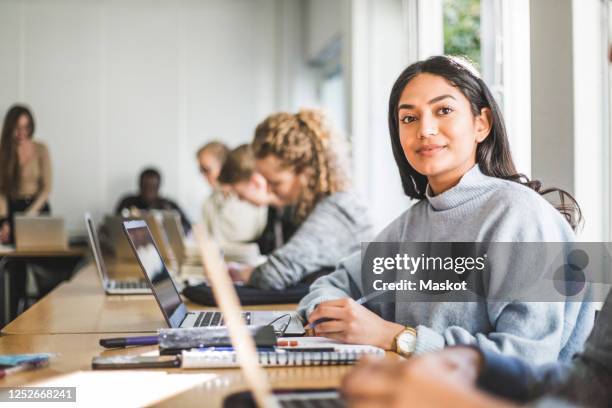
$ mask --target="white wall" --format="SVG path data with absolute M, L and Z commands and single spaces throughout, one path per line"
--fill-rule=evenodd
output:
M 348 77 L 349 95 L 350 127 L 353 143 L 354 171 L 357 190 L 368 202 L 373 218 L 374 225 L 377 232 L 398 216 L 410 206 L 410 202 L 403 192 L 399 175 L 392 152 L 388 126 L 388 100 L 393 84 L 401 72 L 408 64 L 408 54 L 397 50 L 408 50 L 403 6 L 401 0 L 352 0 L 350 4 L 351 23 L 346 34 L 348 39 L 347 64 L 350 68 Z
M 604 101 L 604 75 L 607 68 L 606 48 L 602 43 L 601 9 L 599 0 L 540 0 L 530 2 L 531 21 L 532 153 L 532 172 L 534 178 L 543 181 L 544 185 L 563 188 L 574 195 L 581 207 L 585 221 L 584 227 L 578 238 L 583 241 L 599 241 L 609 239 L 607 224 L 610 211 L 606 196 L 610 191 L 606 146 L 608 146 L 610 136 L 605 133 L 603 105 Z
M 284 65 L 279 62 L 278 40 L 279 36 L 279 0 L 231 0 L 183 1 L 134 0 L 130 1 L 58 0 L 0 0 L 0 112 L 4 113 L 11 104 L 18 101 L 31 105 L 37 120 L 36 136 L 50 147 L 54 171 L 54 186 L 51 201 L 54 212 L 67 218 L 69 231 L 83 230 L 81 216 L 84 211 L 91 210 L 97 216 L 112 210 L 120 195 L 136 189 L 136 178 L 143 166 L 154 165 L 163 172 L 163 193 L 179 201 L 194 219 L 199 218 L 199 207 L 208 190 L 199 175 L 194 158 L 195 150 L 207 140 L 218 138 L 233 145 L 250 140 L 254 127 L 264 116 L 294 102 L 279 96 L 276 84 Z M 292 82 L 292 75 L 297 75 L 295 59 L 287 81 Z

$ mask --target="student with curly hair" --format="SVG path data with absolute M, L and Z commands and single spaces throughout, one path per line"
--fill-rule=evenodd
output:
M 372 236 L 371 224 L 365 206 L 349 188 L 349 181 L 344 168 L 346 162 L 339 137 L 328 125 L 323 114 L 316 110 L 302 110 L 297 113 L 276 113 L 265 119 L 256 129 L 252 147 L 256 162 L 256 169 L 267 181 L 269 188 L 283 206 L 294 207 L 293 221 L 298 228 L 291 238 L 280 248 L 272 252 L 265 263 L 254 269 L 241 270 L 241 276 L 249 285 L 269 289 L 282 289 L 304 281 L 310 281 L 324 273 L 332 271 L 340 260 L 359 249 L 361 242 L 369 240 Z

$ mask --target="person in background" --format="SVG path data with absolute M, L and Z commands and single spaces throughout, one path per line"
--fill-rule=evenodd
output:
M 212 192 L 203 205 L 203 222 L 209 235 L 223 247 L 227 244 L 252 242 L 260 236 L 266 224 L 267 214 L 267 208 L 254 205 L 242 201 L 228 191 L 223 191 L 217 180 L 222 167 L 230 151 L 222 142 L 212 141 L 200 148 L 196 155 L 199 165 L 200 172 L 212 189 Z
M 560 189 L 541 189 L 541 183 L 518 174 L 512 159 L 502 113 L 488 87 L 470 63 L 456 57 L 436 56 L 410 65 L 399 76 L 390 93 L 388 117 L 392 149 L 406 195 L 417 201 L 379 234 L 374 242 L 401 243 L 438 242 L 501 243 L 570 243 L 575 241 L 574 229 L 580 224 L 581 212 L 573 197 Z M 488 350 L 522 357 L 538 363 L 569 359 L 582 348 L 593 323 L 594 309 L 588 289 L 575 300 L 552 302 L 517 300 L 505 289 L 522 286 L 525 273 L 536 276 L 545 272 L 533 266 L 525 246 L 513 245 L 506 258 L 493 263 L 488 275 L 479 275 L 478 282 L 486 295 L 470 302 L 438 301 L 401 301 L 408 292 L 394 291 L 391 301 L 361 304 L 353 300 L 367 294 L 359 251 L 343 260 L 333 273 L 317 280 L 299 304 L 299 312 L 312 324 L 317 335 L 349 343 L 370 344 L 402 354 L 420 354 L 455 345 L 474 344 Z M 561 197 L 561 205 L 555 208 L 542 195 L 550 192 Z
M 33 216 L 50 213 L 50 206 L 48 202 L 52 187 L 52 169 L 49 151 L 45 144 L 33 140 L 36 126 L 31 112 L 25 105 L 15 104 L 8 111 L 5 116 L 0 141 L 0 244 L 15 244 L 14 216 L 19 213 Z M 27 273 L 26 264 L 20 260 L 14 260 L 8 269 L 11 273 L 10 298 L 10 309 L 13 315 L 18 312 L 18 303 L 25 298 Z M 40 279 L 36 278 L 39 289 L 47 283 L 50 279 Z
M 51 162 L 49 152 L 45 144 L 33 140 L 35 129 L 35 122 L 31 111 L 25 106 L 16 104 L 9 109 L 5 117 L 0 140 L 0 244 L 14 244 L 14 214 L 23 213 L 29 215 L 50 214 L 50 207 L 48 201 L 52 186 L 52 177 Z
M 122 197 L 116 207 L 115 212 L 118 215 L 128 216 L 137 210 L 176 210 L 180 215 L 182 225 L 186 233 L 191 232 L 191 224 L 188 218 L 178 205 L 173 201 L 160 195 L 161 175 L 158 170 L 151 168 L 147 168 L 141 172 L 139 179 L 139 193 L 136 195 L 129 195 Z
M 476 347 L 457 346 L 399 362 L 365 362 L 354 369 L 343 380 L 342 392 L 351 405 L 414 407 L 436 407 L 441 406 L 502 408 L 528 403 L 533 407 L 568 407 L 573 406 L 608 407 L 612 406 L 612 293 L 611 289 L 585 346 L 584 352 L 575 356 L 571 362 L 560 362 L 537 366 L 520 358 L 503 355 Z
M 277 197 L 269 191 L 266 179 L 260 174 L 255 171 L 255 158 L 250 145 L 244 144 L 234 149 L 229 153 L 219 174 L 218 181 L 222 187 L 228 187 L 242 200 L 260 207 L 267 207 L 268 211 L 267 223 L 262 233 L 255 241 L 258 245 L 262 255 L 266 255 L 283 246 L 285 242 L 289 240 L 296 230 L 293 220 L 293 207 L 283 207 Z
M 246 268 L 240 271 L 238 279 L 245 281 L 248 285 L 264 289 L 281 289 L 301 283 L 307 283 L 322 275 L 331 272 L 341 259 L 358 250 L 362 241 L 368 241 L 373 235 L 367 208 L 349 188 L 349 180 L 345 169 L 346 161 L 340 138 L 330 128 L 324 115 L 320 111 L 304 109 L 296 113 L 277 113 L 270 116 L 257 126 L 252 146 L 256 161 L 256 169 L 266 180 L 271 191 L 279 200 L 281 205 L 294 207 L 293 217 L 297 230 L 285 244 L 268 255 L 267 261 L 255 268 Z

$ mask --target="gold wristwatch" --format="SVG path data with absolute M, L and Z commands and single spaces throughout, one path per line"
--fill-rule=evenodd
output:
M 402 356 L 406 358 L 410 357 L 416 348 L 417 332 L 413 327 L 407 327 L 395 337 L 394 342 L 395 348 L 395 352 Z

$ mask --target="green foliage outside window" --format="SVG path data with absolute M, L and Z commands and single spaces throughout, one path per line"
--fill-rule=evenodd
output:
M 480 52 L 480 0 L 444 0 L 444 53 L 448 55 L 458 55 L 467 57 L 480 66 L 481 55 Z

